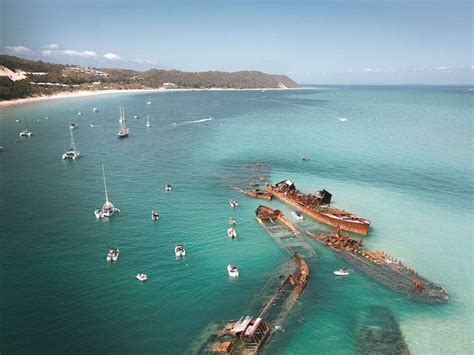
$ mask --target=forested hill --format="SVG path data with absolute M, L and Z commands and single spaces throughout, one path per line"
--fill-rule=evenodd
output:
M 216 71 L 200 72 L 185 72 L 174 70 L 167 70 L 153 69 L 144 72 L 124 69 L 96 68 L 49 63 L 41 61 L 34 61 L 6 55 L 0 55 L 0 100 L 7 100 L 42 95 L 47 95 L 63 91 L 94 90 L 164 88 L 168 89 L 181 88 L 234 88 L 238 89 L 255 88 L 291 88 L 299 85 L 285 75 L 272 75 L 257 71 L 223 72 Z

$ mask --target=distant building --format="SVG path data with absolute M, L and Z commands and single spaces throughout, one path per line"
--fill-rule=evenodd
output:
M 176 89 L 177 87 L 177 85 L 176 84 L 167 82 L 168 83 L 163 83 L 162 87 L 166 89 Z

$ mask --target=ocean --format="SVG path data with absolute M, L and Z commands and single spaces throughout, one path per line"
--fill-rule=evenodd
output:
M 464 87 L 357 87 L 313 87 L 308 89 L 126 93 L 42 101 L 0 109 L 0 234 L 1 240 L 0 353 L 148 353 L 171 354 L 192 353 L 203 330 L 211 324 L 260 313 L 262 288 L 288 256 L 255 220 L 254 209 L 263 202 L 239 194 L 235 189 L 259 177 L 273 183 L 290 177 L 301 191 L 312 192 L 325 188 L 333 194 L 333 205 L 371 219 L 371 229 L 364 241 L 366 248 L 385 251 L 448 291 L 448 304 L 428 305 L 409 301 L 349 266 L 330 251 L 308 239 L 318 256 L 309 262 L 312 274 L 304 292 L 284 325 L 264 348 L 263 354 L 357 354 L 357 325 L 361 315 L 372 306 L 385 306 L 392 312 L 412 354 L 460 354 L 472 352 L 474 311 L 473 302 L 473 92 Z M 121 211 L 107 220 L 96 220 L 92 211 L 105 201 L 101 164 L 105 167 L 109 198 Z M 75 161 L 63 161 L 60 157 L 69 143 L 69 122 L 77 123 L 73 134 L 81 157 Z M 124 108 L 131 136 L 121 140 L 117 138 L 119 106 Z M 238 237 L 231 241 L 226 234 L 229 216 L 236 217 Z M 118 247 L 121 255 L 116 263 L 105 262 L 108 247 Z M 230 281 L 225 267 L 230 263 L 238 264 L 240 277 Z M 187 257 L 177 260 L 174 254 L 174 245 L 184 243 Z M 349 267 L 350 277 L 339 279 L 332 274 L 341 266 Z M 275 200 L 266 204 L 290 215 L 291 209 Z M 327 230 L 325 226 L 305 218 L 304 228 Z M 145 129 L 146 103 L 149 99 L 151 128 Z M 26 122 L 34 135 L 30 137 L 18 137 Z M 148 273 L 149 281 L 142 283 L 134 277 L 138 272 Z M 150 219 L 151 210 L 158 210 L 161 218 L 155 222 Z M 236 209 L 229 207 L 231 197 L 240 201 Z M 255 168 L 256 163 L 268 164 L 262 172 Z M 174 189 L 167 194 L 163 187 L 170 182 Z M 300 160 L 306 154 L 310 161 Z

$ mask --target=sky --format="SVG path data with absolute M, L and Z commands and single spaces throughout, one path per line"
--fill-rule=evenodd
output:
M 102 0 L 0 0 L 0 53 L 58 63 L 68 63 L 101 67 L 118 67 L 142 70 L 154 68 L 200 71 L 216 70 L 225 71 L 258 70 L 269 73 L 286 75 L 301 84 L 462 84 L 471 85 L 474 81 L 473 39 L 473 1 L 453 0 L 431 0 L 419 1 L 397 0 L 341 0 L 321 1 L 277 0 L 273 1 L 225 0 L 216 1 Z

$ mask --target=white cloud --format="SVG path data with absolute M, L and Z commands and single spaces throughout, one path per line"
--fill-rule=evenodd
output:
M 15 53 L 25 53 L 30 51 L 30 49 L 26 47 L 22 46 L 7 46 L 5 47 L 7 51 Z
M 474 66 L 471 66 L 471 70 L 474 70 Z
M 60 50 L 56 52 L 67 56 L 82 57 L 93 57 L 97 56 L 96 52 L 94 51 L 86 51 L 68 50 Z
M 368 69 L 364 69 L 363 72 L 378 73 L 383 71 L 384 70 L 380 69 L 366 68 Z
M 48 56 L 52 54 L 53 54 L 53 50 L 47 49 L 45 50 L 43 50 L 41 51 L 42 55 L 47 56 Z
M 440 66 L 433 69 L 438 70 L 445 70 L 448 68 L 444 66 Z
M 59 48 L 59 45 L 57 44 L 49 44 L 42 47 L 43 48 L 47 50 L 55 50 Z
M 123 58 L 116 54 L 112 53 L 106 53 L 103 57 L 110 60 L 119 60 L 123 59 Z
M 292 76 L 294 75 L 293 72 L 289 71 L 288 73 L 287 71 L 287 75 Z
M 143 64 L 147 64 L 156 65 L 159 63 L 156 61 L 150 60 L 134 59 L 133 61 L 134 63 Z

